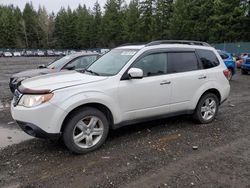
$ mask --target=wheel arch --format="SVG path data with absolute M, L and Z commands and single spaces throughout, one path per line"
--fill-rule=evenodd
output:
M 94 102 L 93 103 L 89 103 L 83 104 L 79 106 L 76 107 L 69 112 L 64 119 L 61 127 L 60 132 L 64 132 L 63 131 L 66 125 L 68 120 L 69 120 L 72 115 L 78 111 L 79 111 L 83 108 L 88 107 L 92 107 L 97 109 L 104 113 L 107 118 L 109 123 L 109 127 L 112 128 L 113 128 L 114 122 L 114 118 L 112 113 L 110 109 L 105 105 L 100 103 Z
M 213 88 L 209 89 L 204 92 L 203 93 L 200 97 L 198 101 L 197 100 L 196 108 L 198 104 L 201 99 L 204 95 L 208 93 L 212 93 L 216 95 L 218 98 L 220 104 L 221 102 L 221 95 L 219 91 L 219 90 L 216 89 L 216 88 Z

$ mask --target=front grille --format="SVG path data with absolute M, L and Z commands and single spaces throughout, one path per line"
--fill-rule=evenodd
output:
M 15 106 L 17 105 L 19 101 L 22 96 L 22 94 L 17 90 L 15 90 L 13 100 L 14 107 Z
M 250 59 L 247 59 L 246 62 L 246 64 L 250 64 Z

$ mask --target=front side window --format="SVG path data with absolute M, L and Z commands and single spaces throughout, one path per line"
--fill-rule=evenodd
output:
M 203 50 L 199 49 L 198 51 L 197 49 L 197 52 L 203 65 L 203 68 L 206 69 L 212 68 L 217 66 L 219 65 L 219 61 L 217 57 L 216 56 L 213 51 L 209 50 Z
M 73 57 L 69 55 L 70 56 L 66 56 L 56 60 L 50 64 L 49 64 L 47 68 L 52 69 L 62 69 L 65 65 L 66 64 L 71 61 L 74 57 Z
M 169 64 L 170 73 L 176 73 L 192 71 L 200 69 L 199 68 L 199 64 L 196 56 L 194 52 L 172 52 L 168 54 L 168 58 Z
M 82 56 L 84 57 L 80 57 L 75 60 L 74 60 L 66 65 L 66 69 L 68 67 L 74 67 L 74 69 L 84 69 L 86 68 L 97 59 L 97 56 Z
M 114 49 L 109 52 L 101 57 L 88 67 L 87 71 L 89 71 L 97 73 L 98 75 L 105 76 L 112 76 L 117 74 L 126 64 L 137 52 L 137 50 L 131 49 Z
M 167 54 L 165 53 L 154 53 L 156 54 L 151 54 L 141 58 L 141 59 L 132 66 L 135 68 L 139 68 L 143 70 L 143 76 L 146 77 L 151 76 L 155 76 L 165 74 L 167 73 Z

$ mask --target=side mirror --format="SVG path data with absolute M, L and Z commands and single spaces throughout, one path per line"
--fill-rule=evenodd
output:
M 47 68 L 46 67 L 46 65 L 42 64 L 43 65 L 39 65 L 38 68 L 39 69 Z
M 130 68 L 128 72 L 128 76 L 129 74 L 130 78 L 135 79 L 142 79 L 143 77 L 143 70 L 138 68 Z
M 65 69 L 70 70 L 74 70 L 75 68 L 75 66 L 71 65 L 69 65 L 64 68 Z

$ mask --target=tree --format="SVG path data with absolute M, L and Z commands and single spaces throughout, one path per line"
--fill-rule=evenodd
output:
M 141 37 L 141 41 L 149 41 L 154 40 L 155 33 L 156 29 L 155 10 L 155 0 L 144 0 L 140 2 L 140 25 Z
M 170 19 L 172 15 L 173 10 L 173 0 L 157 0 L 156 3 L 156 10 L 155 19 L 156 25 L 155 23 L 156 30 L 154 38 L 159 39 L 169 39 L 170 37 Z
M 104 8 L 105 10 L 103 18 L 102 26 L 103 28 L 103 34 L 105 37 L 103 43 L 105 46 L 110 47 L 114 47 L 122 43 L 122 22 L 124 13 L 122 7 L 122 5 L 123 1 L 113 0 L 107 0 L 107 3 L 106 3 Z
M 89 33 L 91 36 L 91 47 L 95 48 L 97 47 L 101 47 L 103 43 L 104 39 L 103 35 L 101 34 L 103 33 L 102 26 L 102 14 L 100 5 L 97 0 L 94 6 L 92 14 L 93 16 L 93 20 L 91 24 L 91 32 Z
M 174 10 L 172 18 L 170 20 L 170 26 L 171 34 L 172 38 L 177 39 L 184 39 L 208 41 L 209 37 L 210 31 L 213 26 L 211 23 L 211 17 L 214 13 L 214 12 L 213 8 L 214 4 L 213 0 L 209 1 L 205 0 L 189 1 L 191 0 L 177 0 L 175 4 L 174 5 Z
M 76 21 L 75 29 L 76 34 L 77 42 L 78 45 L 75 47 L 80 48 L 89 48 L 90 46 L 90 33 L 93 31 L 90 31 L 90 27 L 92 22 L 93 22 L 93 18 L 90 14 L 85 5 L 82 7 L 83 6 L 79 6 L 75 13 Z
M 39 37 L 38 20 L 37 13 L 34 9 L 32 4 L 26 3 L 25 7 L 23 11 L 23 21 L 24 21 L 22 25 L 23 25 L 23 29 L 27 39 L 27 48 L 36 48 L 41 46 L 39 42 Z
M 249 26 L 250 20 L 248 16 L 249 16 L 249 12 L 247 10 L 249 3 L 249 1 L 245 0 L 215 0 L 213 10 L 214 8 L 214 14 L 211 18 L 211 22 L 213 26 L 211 30 L 210 37 L 210 41 L 221 42 L 227 41 L 228 42 L 234 42 L 244 40 L 249 40 Z
M 62 48 L 66 48 L 64 49 L 71 48 L 77 48 L 78 45 L 76 27 L 77 18 L 76 16 L 76 12 L 72 12 L 70 8 L 68 7 L 67 11 L 63 8 L 59 11 L 55 19 L 55 34 L 57 47 Z
M 140 35 L 140 30 L 139 26 L 140 22 L 139 21 L 140 17 L 139 6 L 139 1 L 137 0 L 132 0 L 129 4 L 129 5 L 126 11 L 125 10 L 125 15 L 123 25 L 123 41 L 130 42 L 130 43 L 135 42 L 139 42 L 141 38 Z

